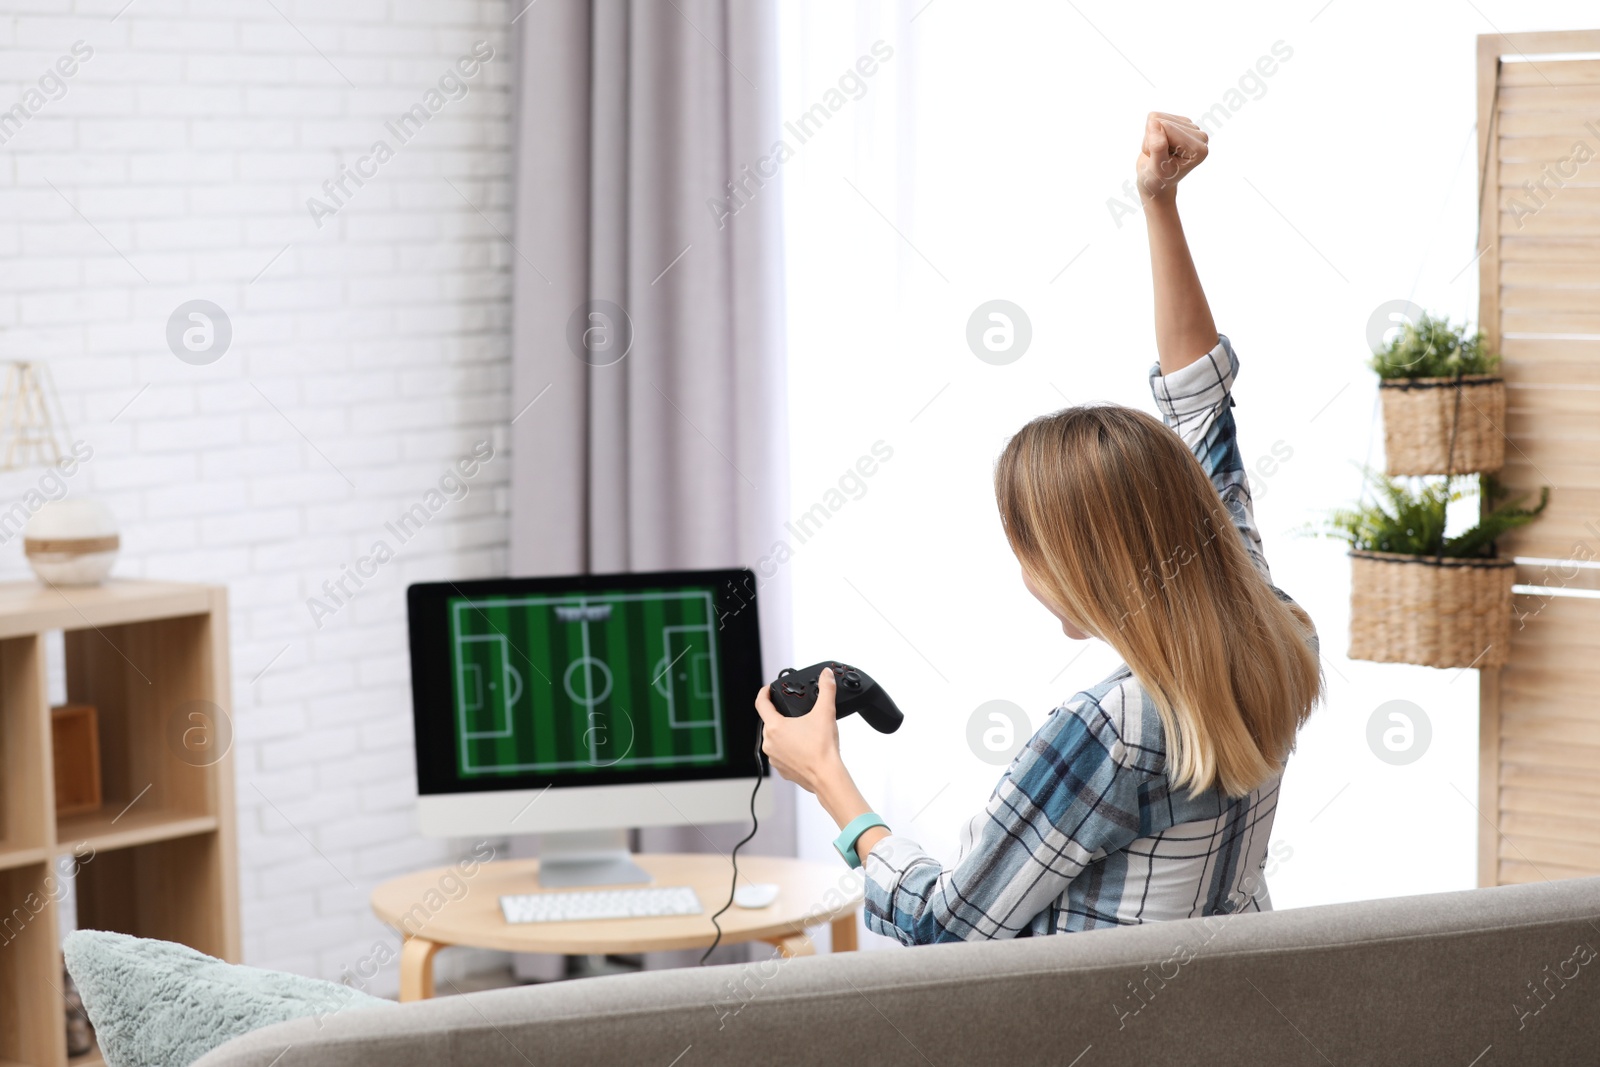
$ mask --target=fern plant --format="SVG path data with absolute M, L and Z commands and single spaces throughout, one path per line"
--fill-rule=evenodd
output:
M 1478 331 L 1469 335 L 1465 324 L 1453 326 L 1447 317 L 1436 318 L 1424 313 L 1416 323 L 1407 323 L 1402 332 L 1383 349 L 1374 353 L 1369 365 L 1383 379 L 1408 379 L 1490 374 L 1499 368 L 1500 357 L 1487 349 L 1483 332 Z
M 1479 492 L 1486 505 L 1476 525 L 1456 536 L 1446 536 L 1446 514 L 1449 504 L 1466 496 L 1454 478 L 1422 480 L 1415 486 L 1370 470 L 1366 475 L 1376 491 L 1373 502 L 1331 513 L 1326 534 L 1347 541 L 1352 549 L 1422 556 L 1442 556 L 1451 558 L 1494 557 L 1494 542 L 1507 531 L 1527 524 L 1544 511 L 1549 499 L 1550 487 L 1541 488 L 1537 506 L 1522 507 L 1527 494 L 1510 497 L 1492 476 L 1482 476 Z

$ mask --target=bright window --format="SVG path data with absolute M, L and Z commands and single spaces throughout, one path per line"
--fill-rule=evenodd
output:
M 1221 329 L 1233 339 L 1243 362 L 1236 412 L 1274 578 L 1312 613 L 1323 637 L 1329 697 L 1305 730 L 1286 778 L 1275 831 L 1282 855 L 1270 882 L 1278 907 L 1468 887 L 1475 881 L 1477 674 L 1346 661 L 1349 570 L 1341 545 L 1301 532 L 1359 491 L 1359 464 L 1381 461 L 1374 430 L 1376 379 L 1364 369 L 1369 317 L 1382 302 L 1403 297 L 1458 319 L 1476 314 L 1473 37 L 1491 29 L 1472 5 L 1254 4 L 1245 7 L 987 4 L 957 0 L 850 6 L 788 2 L 783 13 L 784 110 L 793 157 L 784 165 L 792 450 L 792 558 L 798 664 L 836 656 L 864 667 L 888 687 L 908 717 L 900 734 L 882 738 L 855 720 L 842 724 L 844 752 L 864 791 L 894 828 L 953 861 L 961 825 L 981 808 L 1001 770 L 968 750 L 969 717 L 987 701 L 1014 702 L 1036 726 L 1054 705 L 1102 678 L 1118 660 L 1105 646 L 1069 643 L 1023 588 L 996 518 L 989 477 L 1006 437 L 1030 417 L 1077 401 L 1110 400 L 1151 409 L 1145 376 L 1154 356 L 1144 224 L 1123 190 L 1148 109 L 1210 113 L 1214 152 L 1181 198 L 1196 257 Z M 1433 725 L 1429 751 L 1405 767 L 1381 762 L 1368 747 L 1368 717 L 1395 697 L 1421 705 Z M 1007 366 L 981 361 L 967 343 L 968 319 L 979 305 L 1000 298 L 1021 307 L 1032 326 L 1027 353 Z M 1545 4 L 1544 23 L 1511 25 L 1517 8 L 1491 3 L 1483 11 L 1506 31 L 1588 24 L 1580 4 Z M 834 828 L 812 801 L 802 798 L 802 853 L 825 857 Z

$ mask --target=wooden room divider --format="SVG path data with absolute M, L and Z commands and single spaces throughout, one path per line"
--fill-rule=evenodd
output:
M 1502 539 L 1501 554 L 1515 557 L 1519 568 L 1510 660 L 1502 669 L 1481 671 L 1479 883 L 1492 885 L 1600 874 L 1600 31 L 1483 35 L 1478 42 L 1478 140 L 1480 171 L 1480 324 L 1503 359 L 1508 395 L 1506 464 L 1500 479 L 1508 488 L 1536 495 L 1541 485 L 1552 487 L 1550 506 L 1540 519 Z

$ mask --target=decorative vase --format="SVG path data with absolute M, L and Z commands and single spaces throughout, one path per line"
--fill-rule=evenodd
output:
M 1387 473 L 1392 476 L 1498 472 L 1504 464 L 1507 395 L 1504 379 L 1490 374 L 1451 378 L 1386 379 L 1380 382 Z
M 1359 550 L 1350 552 L 1353 566 L 1352 581 L 1350 658 L 1380 662 L 1400 662 L 1440 668 L 1493 668 L 1505 666 L 1510 648 L 1515 561 L 1492 558 L 1440 558 Z
M 107 578 L 120 548 L 120 539 L 115 518 L 105 504 L 95 499 L 69 499 L 46 503 L 29 520 L 24 529 L 24 549 L 30 565 L 39 579 L 49 585 L 85 586 L 99 584 Z

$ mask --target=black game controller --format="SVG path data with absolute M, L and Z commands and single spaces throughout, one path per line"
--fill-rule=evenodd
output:
M 848 665 L 828 660 L 800 670 L 786 668 L 768 688 L 768 694 L 777 710 L 786 717 L 801 717 L 814 707 L 819 695 L 819 679 L 823 668 L 831 668 L 836 684 L 836 711 L 839 719 L 858 711 L 864 721 L 881 733 L 894 733 L 900 726 L 904 717 L 887 692 L 863 671 Z

